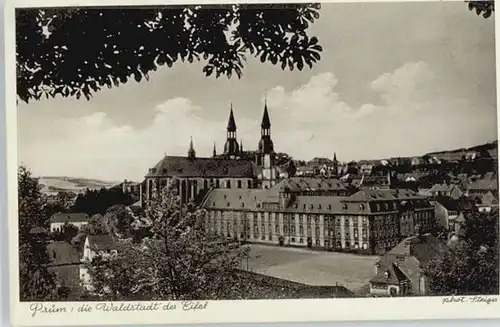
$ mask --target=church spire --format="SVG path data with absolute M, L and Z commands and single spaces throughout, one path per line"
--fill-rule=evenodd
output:
M 190 142 L 190 146 L 188 152 L 188 158 L 196 158 L 196 152 L 195 152 L 192 138 L 191 136 Z
M 240 151 L 243 152 L 243 144 L 241 139 L 240 142 Z
M 261 126 L 262 129 L 270 129 L 271 125 L 269 116 L 268 112 L 267 103 L 267 98 L 266 96 L 264 110 Z
M 336 152 L 334 152 L 334 154 L 333 161 L 336 162 L 337 162 Z
M 216 157 L 216 144 L 214 141 L 213 152 L 213 157 Z
M 227 131 L 230 132 L 236 132 L 236 125 L 233 112 L 232 103 L 230 105 L 230 113 L 227 127 Z

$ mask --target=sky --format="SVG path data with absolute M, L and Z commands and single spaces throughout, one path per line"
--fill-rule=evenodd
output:
M 139 181 L 165 155 L 186 155 L 191 136 L 198 156 L 210 156 L 215 142 L 219 154 L 225 141 L 229 107 L 232 102 L 237 128 L 237 136 L 246 149 L 256 149 L 260 136 L 260 125 L 266 93 L 272 128 L 271 133 L 276 151 L 288 153 L 297 159 L 309 160 L 315 157 L 333 157 L 334 152 L 340 161 L 420 155 L 432 151 L 468 147 L 497 139 L 494 18 L 485 19 L 468 10 L 466 4 L 459 2 L 387 3 L 337 3 L 323 4 L 320 18 L 309 30 L 309 35 L 317 36 L 323 48 L 321 61 L 311 69 L 290 72 L 252 58 L 248 59 L 242 78 L 206 78 L 202 72 L 203 63 L 176 65 L 159 69 L 148 81 L 137 83 L 133 80 L 117 88 L 101 90 L 90 101 L 71 98 L 58 98 L 18 104 L 18 161 L 26 165 L 38 176 L 68 176 L 94 178 L 113 181 L 126 179 Z

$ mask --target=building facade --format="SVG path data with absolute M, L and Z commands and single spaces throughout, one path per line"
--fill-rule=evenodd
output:
M 270 189 L 248 190 L 232 190 L 216 189 L 209 191 L 202 204 L 207 211 L 205 224 L 207 229 L 227 238 L 241 241 L 314 248 L 319 248 L 331 251 L 349 251 L 370 254 L 382 254 L 389 250 L 404 238 L 412 235 L 416 224 L 420 224 L 425 231 L 432 229 L 434 222 L 434 208 L 425 198 L 411 191 L 405 190 L 373 190 L 361 191 L 351 196 L 340 196 L 316 195 L 311 191 L 307 196 L 288 191 L 281 183 Z

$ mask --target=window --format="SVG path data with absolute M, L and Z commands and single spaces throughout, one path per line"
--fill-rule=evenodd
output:
M 345 202 L 342 206 L 343 211 L 344 210 L 347 210 L 347 205 Z
M 219 179 L 216 179 L 215 182 L 215 188 L 219 188 L 220 187 L 220 183 Z
M 349 219 L 347 218 L 346 217 L 344 221 L 345 225 L 349 225 Z
M 286 235 L 288 232 L 288 226 L 284 225 L 286 226 L 283 226 L 283 230 Z
M 226 188 L 231 188 L 231 182 L 232 181 L 228 180 L 226 182 Z
M 365 238 L 367 237 L 367 232 L 366 228 L 363 228 L 362 231 L 362 237 Z
M 349 248 L 350 247 L 350 243 L 348 242 L 346 242 L 345 245 L 346 248 Z
M 277 223 L 275 226 L 275 233 L 277 233 L 278 235 L 279 231 L 279 226 Z
M 237 182 L 237 186 L 240 190 L 242 187 L 242 182 L 243 181 L 239 180 Z
M 293 236 L 291 239 L 291 242 L 295 242 L 295 238 Z
M 303 238 L 300 238 L 299 241 L 299 243 L 303 243 L 304 242 Z
M 318 239 L 317 238 L 315 244 L 318 246 L 322 245 L 320 244 L 320 240 Z
M 320 228 L 318 227 L 316 227 L 315 230 L 316 235 L 318 236 L 320 233 Z
M 249 181 L 247 181 L 247 188 L 250 188 L 248 189 L 252 188 L 252 183 L 249 179 Z
M 354 237 L 357 238 L 358 238 L 358 229 L 354 229 Z
M 270 242 L 271 241 L 273 240 L 273 239 L 272 235 L 270 234 L 268 238 Z
M 244 207 L 244 203 L 242 201 L 241 206 L 242 207 Z

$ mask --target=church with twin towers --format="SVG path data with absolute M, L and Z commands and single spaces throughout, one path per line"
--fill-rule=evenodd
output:
M 276 155 L 271 137 L 271 122 L 266 101 L 265 103 L 260 127 L 261 132 L 256 151 L 243 151 L 243 144 L 237 140 L 237 127 L 232 105 L 230 109 L 226 133 L 226 139 L 222 153 L 217 154 L 215 143 L 212 157 L 197 157 L 194 143 L 191 138 L 186 156 L 173 156 L 165 155 L 154 167 L 149 169 L 141 188 L 141 202 L 150 199 L 173 180 L 177 180 L 178 190 L 183 203 L 200 201 L 210 189 L 216 188 L 231 189 L 268 189 L 275 185 L 279 177 L 279 169 L 276 165 Z

